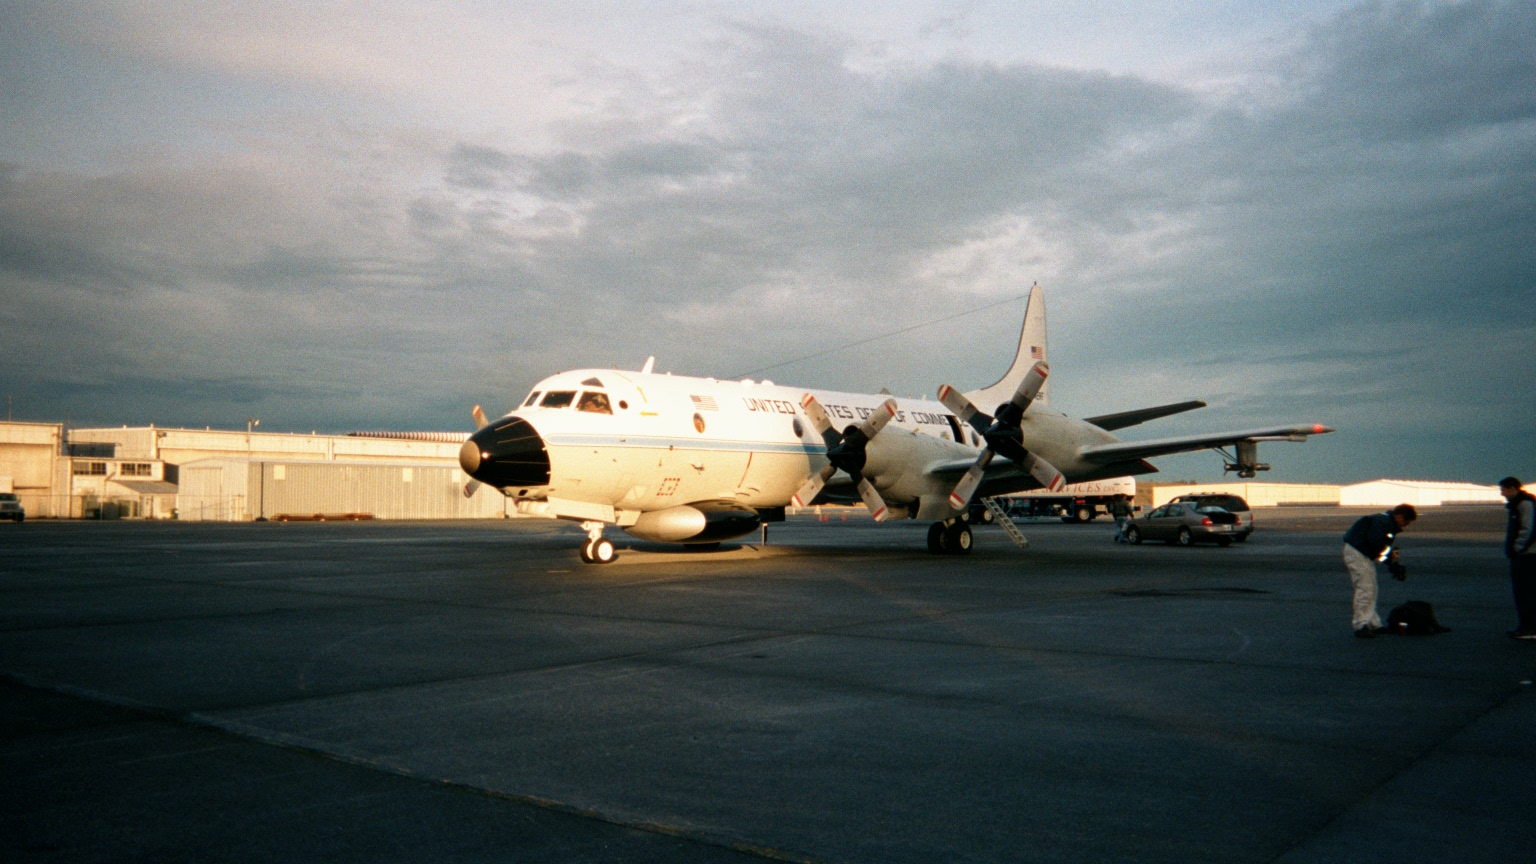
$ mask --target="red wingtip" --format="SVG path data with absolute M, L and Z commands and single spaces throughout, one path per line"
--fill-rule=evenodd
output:
M 1326 428 L 1321 424 L 1314 424 L 1313 429 L 1314 434 L 1321 434 L 1325 432 Z

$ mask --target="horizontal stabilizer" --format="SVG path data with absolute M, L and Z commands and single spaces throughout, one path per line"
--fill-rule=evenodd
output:
M 1205 407 L 1208 403 L 1198 400 L 1192 400 L 1183 402 L 1087 418 L 1086 422 L 1105 430 L 1110 431 L 1140 424 L 1171 415 Z
M 1329 433 L 1334 430 L 1319 423 L 1241 431 L 1221 432 L 1142 441 L 1121 442 L 1083 447 L 1079 454 L 1082 458 L 1096 463 L 1144 458 L 1226 446 L 1243 441 L 1284 438 L 1305 440 L 1308 435 Z

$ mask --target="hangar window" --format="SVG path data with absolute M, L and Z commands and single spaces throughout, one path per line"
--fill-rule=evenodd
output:
M 549 391 L 545 395 L 539 405 L 544 408 L 564 408 L 570 406 L 574 400 L 576 395 L 576 391 Z
M 72 464 L 72 471 L 75 475 L 98 476 L 106 476 L 106 462 L 75 461 Z
M 534 390 L 530 394 L 522 405 L 522 407 L 529 407 L 536 404 L 540 395 L 540 391 Z
M 581 412 L 604 414 L 613 414 L 607 394 L 595 391 L 583 391 L 576 409 Z
M 152 466 L 148 463 L 121 463 L 119 467 L 119 474 L 122 476 L 132 476 L 147 477 L 152 476 Z

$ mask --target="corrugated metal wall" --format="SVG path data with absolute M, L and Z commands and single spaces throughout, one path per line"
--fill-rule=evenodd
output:
M 1152 507 L 1161 506 L 1179 495 L 1203 492 L 1234 494 L 1244 498 L 1251 507 L 1262 507 L 1303 504 L 1336 505 L 1340 503 L 1340 487 L 1322 484 L 1232 483 L 1210 483 L 1186 485 L 1157 485 L 1152 490 Z
M 210 459 L 185 464 L 180 469 L 176 510 L 178 519 L 193 521 L 239 521 L 253 518 L 246 506 L 246 492 L 249 482 L 249 475 L 257 466 L 238 460 Z
M 359 514 L 378 519 L 443 519 L 498 518 L 505 514 L 505 497 L 486 486 L 470 499 L 462 494 L 465 477 L 460 470 L 439 465 L 301 461 L 282 462 L 212 459 L 183 464 L 177 505 L 179 518 L 224 520 L 329 517 Z

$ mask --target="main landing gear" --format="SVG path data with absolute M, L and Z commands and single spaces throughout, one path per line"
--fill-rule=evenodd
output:
M 611 542 L 602 536 L 604 522 L 585 522 L 581 525 L 588 533 L 588 539 L 581 552 L 582 561 L 586 563 L 606 564 L 616 560 L 616 549 Z
M 963 555 L 970 553 L 973 545 L 973 536 L 969 525 L 957 518 L 943 522 L 936 522 L 931 525 L 927 536 L 928 548 L 931 553 Z

